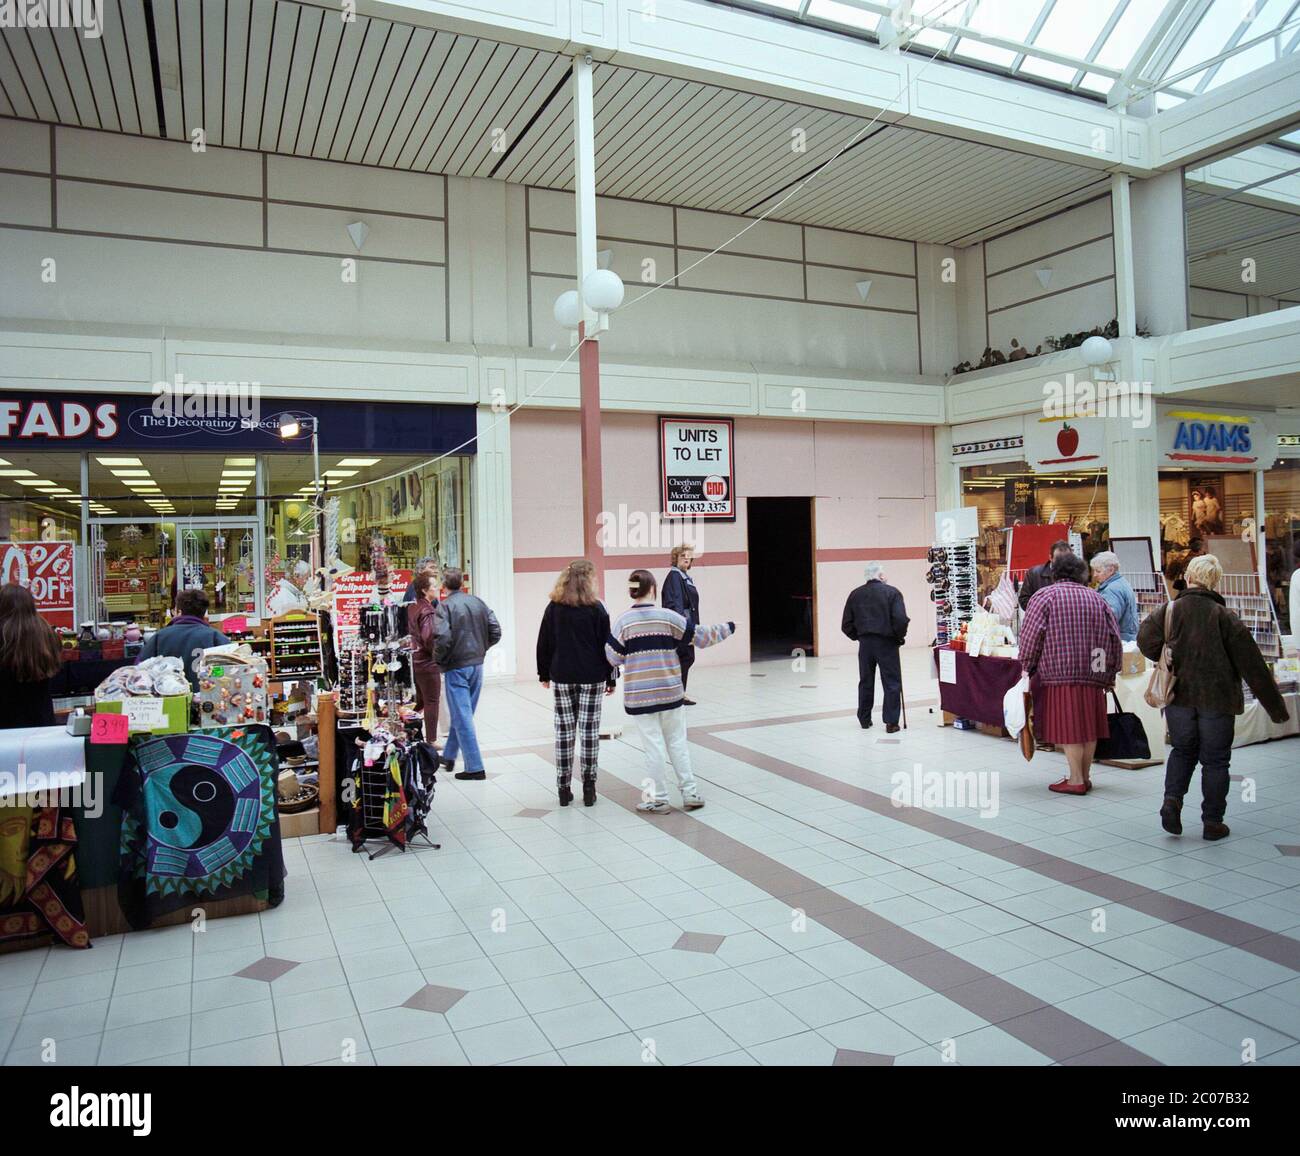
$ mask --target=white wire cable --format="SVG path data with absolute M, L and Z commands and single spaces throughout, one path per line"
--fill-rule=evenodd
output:
M 621 315 L 727 248 L 769 217 L 802 191 L 858 142 L 899 101 L 909 88 L 939 56 L 928 57 L 911 79 L 905 79 L 897 94 L 886 104 L 848 141 L 814 170 L 791 187 L 788 192 L 727 240 L 702 255 L 688 266 L 677 271 L 621 307 L 619 311 Z M 432 466 L 475 443 L 482 434 L 477 432 L 461 444 L 428 460 L 370 480 L 331 488 L 327 495 L 335 496 L 348 491 L 377 485 Z M 489 431 L 511 416 L 545 388 L 565 367 L 585 343 L 596 338 L 584 337 L 577 343 L 566 357 L 538 384 L 513 405 L 497 416 L 485 432 Z M 917 31 L 923 31 L 966 1 L 952 0 L 949 4 L 936 14 L 928 15 Z

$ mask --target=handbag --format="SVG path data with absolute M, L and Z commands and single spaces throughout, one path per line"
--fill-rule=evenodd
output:
M 1026 761 L 1031 761 L 1036 749 L 1036 744 L 1032 727 L 1033 722 L 1032 699 L 1031 693 L 1027 690 L 1023 692 L 1024 704 L 1025 724 L 1019 733 L 1019 743 L 1021 751 Z
M 1109 737 L 1097 740 L 1094 758 L 1098 760 L 1145 760 L 1151 757 L 1150 746 L 1141 720 L 1134 712 L 1123 712 L 1116 693 L 1112 689 L 1111 693 L 1116 711 L 1107 714 Z
M 1173 701 L 1176 679 L 1174 669 L 1169 630 L 1173 603 L 1169 601 L 1165 608 L 1163 628 L 1164 640 L 1160 656 L 1153 669 L 1143 698 L 1150 707 L 1163 709 Z

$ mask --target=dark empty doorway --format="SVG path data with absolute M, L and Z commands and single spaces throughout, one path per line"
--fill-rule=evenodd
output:
M 747 498 L 751 658 L 758 659 L 789 656 L 796 648 L 810 655 L 814 653 L 815 594 L 813 552 L 812 499 L 804 497 Z

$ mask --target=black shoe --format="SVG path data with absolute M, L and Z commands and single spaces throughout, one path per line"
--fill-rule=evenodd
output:
M 861 729 L 870 729 L 874 724 L 869 720 L 865 722 L 860 721 L 860 725 Z
M 693 706 L 698 704 L 692 699 L 688 698 L 684 698 L 682 703 L 686 706 Z
M 459 780 L 464 780 L 477 781 L 486 779 L 486 774 L 484 770 L 478 771 L 465 771 L 456 773 L 454 777 Z
M 1181 820 L 1181 801 L 1170 797 L 1166 797 L 1159 812 L 1163 829 L 1168 833 L 1176 835 L 1181 835 L 1183 831 Z
M 558 786 L 558 794 L 560 806 L 565 807 L 569 805 L 573 799 L 573 794 L 570 786 Z
M 886 724 L 886 733 L 898 733 L 902 728 L 897 724 Z
M 455 764 L 455 759 L 449 760 L 439 757 L 439 764 L 448 774 L 454 772 Z
M 594 782 L 583 782 L 583 799 L 584 805 L 589 807 L 595 805 L 597 799 L 596 786 Z
M 1225 824 L 1221 822 L 1205 822 L 1203 825 L 1203 839 L 1213 841 L 1227 837 L 1230 833 L 1229 827 Z

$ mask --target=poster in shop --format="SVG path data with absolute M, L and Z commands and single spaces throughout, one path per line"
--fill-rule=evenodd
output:
M 1025 422 L 1024 452 L 1026 461 L 1035 473 L 1057 473 L 1083 469 L 1094 469 L 1105 465 L 1105 417 L 1078 415 L 1067 417 L 1026 417 Z
M 35 600 L 38 611 L 53 627 L 71 629 L 75 626 L 75 548 L 73 542 L 2 542 L 0 546 L 0 585 L 15 584 L 28 588 Z
M 377 601 L 378 597 L 376 578 L 373 572 L 354 572 L 337 576 L 331 588 L 334 602 L 334 624 L 336 635 L 340 639 L 359 630 L 361 609 Z M 392 570 L 390 574 L 389 601 L 400 601 L 414 573 L 409 570 Z
M 661 492 L 662 514 L 664 518 L 695 518 L 722 521 L 736 520 L 733 419 L 683 419 L 660 417 Z

